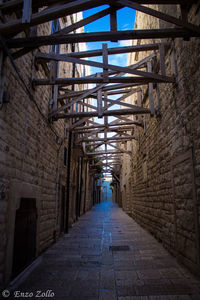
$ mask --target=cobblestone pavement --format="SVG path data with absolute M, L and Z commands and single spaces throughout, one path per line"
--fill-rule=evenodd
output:
M 62 300 L 116 300 L 173 300 L 177 299 L 184 300 L 196 300 L 200 299 L 200 281 L 189 273 L 186 269 L 179 265 L 154 238 L 137 224 L 115 204 L 111 203 L 103 203 L 96 206 L 90 211 L 80 218 L 68 234 L 62 238 L 48 250 L 44 254 L 42 263 L 16 291 L 33 293 L 34 298 L 37 291 L 43 292 L 43 298 L 49 298 Z M 123 247 L 111 248 L 109 246 L 125 246 Z M 19 299 L 25 299 L 21 297 L 16 297 Z M 53 292 L 55 296 L 51 297 Z

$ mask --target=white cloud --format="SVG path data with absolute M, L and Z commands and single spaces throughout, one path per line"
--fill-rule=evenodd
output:
M 113 55 L 109 56 L 109 64 L 120 66 L 126 66 L 127 64 L 127 54 L 120 54 L 116 55 Z
M 126 25 L 125 23 L 122 27 L 122 30 L 129 30 L 130 28 L 130 24 L 128 22 Z
M 131 46 L 132 42 L 132 40 L 121 40 L 120 39 L 119 44 L 120 47 Z

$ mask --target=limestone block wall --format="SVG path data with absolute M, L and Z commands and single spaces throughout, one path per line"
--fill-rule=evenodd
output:
M 67 122 L 63 120 L 59 120 L 53 124 L 48 124 L 44 119 L 38 110 L 35 104 L 30 100 L 12 67 L 8 58 L 6 58 L 4 72 L 4 90 L 9 94 L 10 98 L 9 103 L 4 104 L 0 111 L 0 234 L 1 238 L 0 249 L 0 286 L 4 286 L 10 281 L 12 274 L 13 250 L 16 211 L 19 207 L 21 198 L 35 198 L 37 209 L 36 256 L 41 253 L 54 242 L 55 238 L 59 236 L 61 231 L 61 221 L 62 211 L 67 209 L 62 203 L 62 186 L 66 187 L 67 166 L 64 162 L 64 148 L 68 149 L 68 135 L 65 130 Z M 24 80 L 33 94 L 36 103 L 43 115 L 47 118 L 49 110 L 49 102 L 52 96 L 52 87 L 42 86 L 33 89 L 31 85 L 31 79 L 35 77 L 40 78 L 46 78 L 45 70 L 40 65 L 37 71 L 34 65 L 34 57 L 36 50 L 16 60 L 16 64 L 20 71 Z M 60 63 L 59 76 L 64 77 L 72 77 L 72 64 L 64 64 Z M 51 33 L 51 23 L 47 23 L 36 27 L 38 35 L 47 35 Z M 69 18 L 60 20 L 61 27 L 69 25 L 76 19 Z M 61 52 L 64 53 L 72 50 L 67 46 L 61 46 Z M 74 215 L 75 209 L 75 205 L 71 204 L 69 215 Z M 51 47 L 41 47 L 39 51 L 49 52 Z M 75 168 L 77 159 L 75 156 L 74 161 Z M 90 196 L 89 200 L 90 204 L 92 200 Z M 82 72 L 80 68 L 77 72 Z
M 189 42 L 179 39 L 175 40 L 175 46 L 178 74 L 178 85 L 166 84 L 160 84 L 160 117 L 145 116 L 146 128 L 145 132 L 142 128 L 135 128 L 139 141 L 132 141 L 132 157 L 123 157 L 121 179 L 123 183 L 121 185 L 122 193 L 132 196 L 127 204 L 126 196 L 122 198 L 124 208 L 139 223 L 152 233 L 168 250 L 174 254 L 193 271 L 199 272 L 199 239 L 200 203 L 199 195 L 200 169 L 200 137 L 199 133 L 200 119 L 199 101 L 200 96 L 198 87 L 200 83 L 200 57 L 199 52 L 200 40 L 192 37 Z M 144 28 L 169 27 L 163 22 L 155 21 L 156 19 L 137 12 L 136 21 L 136 27 Z M 200 16 L 194 4 L 189 11 L 189 20 L 200 25 Z M 167 75 L 171 73 L 172 67 L 171 63 L 172 49 L 170 48 L 166 54 Z M 141 59 L 151 53 L 142 53 L 138 54 L 131 54 L 128 61 L 132 64 L 136 61 Z M 159 10 L 174 14 L 174 10 L 169 6 L 167 11 L 165 6 L 159 6 Z M 143 106 L 148 107 L 148 98 L 144 98 Z M 128 192 L 124 190 L 124 185 L 129 186 Z M 176 16 L 179 16 L 180 12 L 177 6 Z M 140 44 L 153 42 L 145 40 Z M 136 99 L 132 97 L 132 103 L 135 104 Z M 131 165 L 131 171 L 127 168 Z

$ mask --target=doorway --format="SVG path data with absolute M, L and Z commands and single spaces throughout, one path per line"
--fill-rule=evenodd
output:
M 36 199 L 30 198 L 21 198 L 20 207 L 16 211 L 15 225 L 14 242 L 13 260 L 12 273 L 12 278 L 16 277 L 19 273 L 23 271 L 36 257 L 36 238 L 37 218 Z

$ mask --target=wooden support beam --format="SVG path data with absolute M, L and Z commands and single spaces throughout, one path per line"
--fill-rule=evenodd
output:
M 129 131 L 135 128 L 134 126 L 125 126 L 123 127 L 119 126 L 121 127 L 116 127 L 116 126 L 112 128 L 113 127 L 109 128 L 108 129 L 105 125 L 105 127 L 99 129 L 98 132 L 99 133 L 101 134 L 106 132 L 120 132 Z M 72 131 L 76 134 L 81 134 L 94 132 L 90 130 L 80 130 L 78 131 Z
M 137 93 L 137 105 L 140 107 L 142 107 L 142 90 L 140 89 Z M 142 120 L 142 116 L 138 116 L 140 117 L 135 117 L 139 119 L 137 120 L 141 122 Z
M 149 83 L 148 85 L 149 99 L 149 104 L 151 115 L 152 116 L 154 116 L 155 112 L 154 102 L 153 87 L 153 83 Z M 148 72 L 151 72 L 152 70 L 152 63 L 150 62 L 148 62 L 147 65 Z
M 121 153 L 121 154 L 124 152 L 117 150 L 119 151 L 114 151 L 116 152 L 109 150 L 108 151 L 90 152 L 92 153 L 88 152 L 87 155 L 91 156 L 92 155 L 98 156 L 99 155 L 108 154 L 112 154 L 112 155 Z
M 117 3 L 128 7 L 152 16 L 173 24 L 181 27 L 185 29 L 193 31 L 199 34 L 200 34 L 200 28 L 197 26 L 190 23 L 188 23 L 186 19 L 182 20 L 166 14 L 148 7 L 140 5 L 141 4 L 134 3 L 128 0 L 118 0 Z
M 145 85 L 151 82 L 152 83 L 158 83 L 156 82 L 163 83 L 175 83 L 175 81 L 173 77 L 164 77 L 159 79 L 140 77 L 110 77 L 108 78 L 109 82 L 107 83 L 123 83 L 136 84 L 136 86 L 141 85 Z M 77 84 L 91 84 L 89 83 L 102 84 L 103 82 L 103 78 L 101 77 L 88 78 L 86 77 L 80 77 L 78 78 L 56 78 L 55 80 L 55 84 L 59 85 L 66 86 Z M 50 81 L 49 79 L 34 79 L 32 80 L 33 86 L 49 85 L 53 85 Z M 82 98 L 84 97 L 79 96 Z
M 116 154 L 123 153 L 122 151 L 114 151 L 116 152 L 109 150 L 107 151 L 95 152 L 87 153 L 87 155 L 92 156 L 90 155 L 94 156 L 93 155 L 97 156 L 105 154 L 112 154 L 112 155 Z
M 115 145 L 113 145 L 110 143 L 108 143 L 108 145 L 120 151 L 123 151 L 121 152 L 127 154 L 132 155 L 132 152 L 131 151 L 127 151 L 123 149 L 122 149 L 119 147 Z
M 103 47 L 102 51 L 103 49 L 102 53 L 103 51 L 102 56 L 103 54 L 103 64 L 106 66 L 108 66 L 108 51 L 107 44 L 103 44 L 102 47 Z M 109 68 L 105 67 L 103 69 L 103 78 L 105 83 L 109 82 L 108 81 L 108 75 L 109 77 L 108 69 Z
M 76 122 L 71 125 L 70 124 L 69 130 L 72 130 L 76 127 L 82 124 L 87 121 L 92 117 L 88 116 L 87 117 L 83 117 L 83 118 Z M 103 111 L 105 111 L 113 105 L 114 104 L 109 104 L 111 105 L 107 105 L 107 106 L 103 108 Z
M 162 76 L 157 74 L 151 73 L 146 72 L 137 70 L 134 68 L 117 66 L 115 65 L 107 64 L 91 61 L 80 59 L 72 57 L 66 56 L 63 54 L 48 54 L 44 53 L 40 55 L 43 56 L 44 59 L 56 61 L 63 61 L 78 64 L 86 65 L 90 66 L 104 69 L 109 70 L 107 69 L 113 70 L 119 72 L 127 73 L 135 75 L 142 76 L 146 78 L 159 79 L 157 80 L 165 81 L 169 79 L 171 77 Z M 108 76 L 106 82 L 108 82 L 109 78 Z
M 158 50 L 159 48 L 160 43 L 156 43 L 152 44 L 145 44 L 130 46 L 123 47 L 109 48 L 107 50 L 108 55 L 120 54 L 127 53 L 138 52 L 145 51 Z M 86 58 L 91 57 L 102 56 L 103 52 L 102 48 L 98 50 L 82 51 L 78 52 L 66 53 L 65 55 L 67 56 L 79 58 Z M 36 59 L 39 63 L 43 57 L 41 52 L 38 52 L 35 56 Z M 170 47 L 171 43 L 163 42 L 162 44 L 164 45 L 165 49 Z
M 58 36 L 57 35 L 53 37 L 49 36 L 39 36 L 32 38 L 33 37 L 21 38 L 16 38 L 8 40 L 7 43 L 8 48 L 36 47 L 39 47 L 47 45 L 52 45 L 78 43 L 88 42 L 105 41 L 111 41 L 113 38 L 119 40 L 126 40 L 149 39 L 174 38 L 180 38 L 199 37 L 200 35 L 199 33 L 180 28 L 167 28 L 163 29 L 156 29 L 134 30 L 125 31 L 109 32 L 83 33 L 79 34 L 70 34 Z M 5 24 L 0 25 L 0 33 L 4 34 L 4 30 Z
M 109 141 L 107 142 L 116 141 L 126 141 L 134 139 L 136 139 L 136 137 L 134 136 L 128 136 L 130 137 L 124 136 L 120 136 L 122 137 L 118 137 L 102 138 L 93 138 L 91 141 L 91 142 L 98 141 L 102 141 L 104 142 Z M 85 142 L 89 143 L 90 141 L 89 139 L 84 139 L 84 137 L 81 141 L 81 142 Z
M 142 4 L 158 4 L 173 5 L 184 4 L 188 4 L 188 0 L 131 0 L 132 2 L 136 2 Z M 190 0 L 191 3 L 195 3 L 195 0 Z
M 128 107 L 134 109 L 136 107 L 138 106 L 136 106 L 125 102 L 121 102 L 126 98 L 129 97 L 133 94 L 135 93 L 131 91 L 131 92 L 120 98 L 121 99 L 123 100 L 118 101 L 120 100 L 114 100 L 110 99 L 106 98 L 108 99 L 103 98 L 103 101 L 106 102 L 112 103 L 115 104 L 119 104 L 117 105 Z
M 75 13 L 91 8 L 105 4 L 105 1 L 101 0 L 97 1 L 89 0 L 78 0 L 70 2 L 69 3 L 46 9 L 32 15 L 29 26 L 34 26 L 40 24 L 59 18 Z M 4 24 L 0 24 L 0 34 L 4 36 L 8 36 L 14 34 L 16 34 L 24 30 L 25 30 L 27 25 L 22 23 L 22 19 L 17 19 L 8 22 Z M 34 47 L 38 45 L 34 44 L 29 47 Z M 70 42 L 73 43 L 73 41 Z
M 61 94 L 58 96 L 58 100 L 73 98 L 83 94 L 84 93 L 90 90 L 83 90 L 81 91 L 68 91 L 68 92 L 64 94 Z M 137 89 L 128 89 L 124 90 L 122 89 L 118 91 L 111 90 L 110 92 L 107 92 L 107 95 L 113 95 L 126 94 L 132 91 L 134 91 L 135 94 L 140 88 L 135 88 Z M 95 93 L 92 94 L 88 96 L 84 98 L 88 98 L 95 97 L 96 100 L 97 94 Z M 104 92 L 105 87 L 103 87 L 102 90 Z M 60 90 L 63 88 L 61 87 L 59 90 Z M 108 87 L 110 87 L 109 85 Z M 110 88 L 109 89 L 110 91 Z
M 187 25 L 188 21 L 188 6 L 183 4 L 182 6 L 181 4 L 181 17 L 184 24 L 186 23 Z
M 24 1 L 25 0 L 11 0 L 4 2 L 0 3 L 0 9 L 3 13 L 7 14 L 14 12 L 15 12 L 18 10 L 22 10 L 23 5 Z M 35 9 L 41 8 L 45 6 L 45 7 L 49 5 L 58 4 L 58 0 L 34 0 L 32 4 L 32 7 Z M 62 0 L 62 1 L 60 0 L 59 3 L 70 2 L 68 1 Z
M 136 87 L 136 89 L 140 88 L 138 86 L 138 84 L 134 83 L 123 83 L 121 84 L 115 84 L 106 86 L 102 89 L 105 91 L 111 91 L 118 90 L 124 88 Z
M 110 29 L 113 33 L 113 31 L 117 31 L 117 16 L 116 11 L 117 13 L 117 8 L 115 6 L 111 6 L 110 22 Z
M 97 110 L 97 107 L 88 103 L 80 101 L 76 102 L 82 106 L 92 109 Z
M 113 173 L 112 174 L 112 175 L 119 184 L 120 182 L 120 181 L 118 177 Z
M 165 60 L 165 48 L 163 44 L 161 43 L 159 46 L 160 59 L 160 63 L 161 75 L 166 76 Z
M 11 0 L 9 1 L 8 1 L 0 3 L 0 10 L 7 12 L 10 11 L 15 11 L 22 8 L 24 0 Z M 137 0 L 133 1 L 142 4 L 167 4 L 172 5 L 172 4 L 176 5 L 178 4 L 183 5 L 187 5 L 188 4 L 188 0 Z M 33 7 L 35 7 L 39 8 L 45 6 L 51 5 L 53 4 L 57 4 L 58 2 L 58 0 L 34 0 L 33 3 Z M 190 0 L 190 4 L 195 3 L 195 0 Z M 59 1 L 64 3 L 70 1 L 66 1 L 62 0 L 63 1 Z
M 134 125 L 138 126 L 143 127 L 142 123 L 141 122 L 133 121 L 128 121 L 130 122 L 125 122 L 121 123 L 119 122 L 112 124 L 108 123 L 107 128 L 110 129 L 113 127 L 119 126 L 118 127 L 118 128 L 125 129 L 127 128 L 125 127 L 130 127 L 125 125 Z M 104 124 L 102 125 L 86 126 L 78 127 L 73 129 L 74 134 L 75 133 L 78 133 L 97 128 L 105 129 L 105 125 Z
M 60 30 L 61 31 L 56 32 L 49 36 L 61 35 L 62 34 L 67 34 L 73 31 L 99 19 L 109 14 L 111 10 L 109 7 L 108 9 L 106 9 L 84 19 Z M 34 47 L 32 48 L 27 48 L 29 49 L 24 48 L 19 50 L 12 54 L 13 58 L 16 59 L 20 57 L 37 48 L 38 47 Z M 73 56 L 73 52 L 72 55 L 70 56 Z
M 64 28 L 54 34 L 60 35 L 61 34 L 67 34 L 75 30 L 91 23 L 110 14 L 111 12 L 111 8 L 107 8 L 99 12 L 81 20 L 69 26 Z
M 97 106 L 98 118 L 102 118 L 103 117 L 103 113 L 102 100 L 102 89 L 99 89 L 97 92 Z
M 100 85 L 96 87 L 88 91 L 87 91 L 83 94 L 78 97 L 74 100 L 67 104 L 66 104 L 57 110 L 57 112 L 64 110 L 75 104 L 91 94 L 95 92 L 96 92 L 102 88 L 102 86 Z

